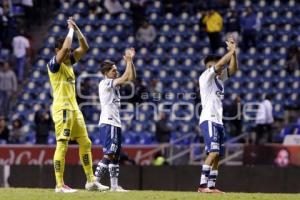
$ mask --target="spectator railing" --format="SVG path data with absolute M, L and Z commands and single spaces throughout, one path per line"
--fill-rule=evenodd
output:
M 229 140 L 225 142 L 225 148 L 224 157 L 220 162 L 220 164 L 231 165 L 242 165 L 242 159 L 244 144 L 246 143 L 237 143 L 239 140 L 244 139 L 248 144 L 249 133 L 244 133 L 240 135 Z M 202 144 L 194 143 L 196 144 L 191 144 L 190 149 L 190 153 L 189 164 L 194 165 L 201 165 L 206 157 L 205 146 L 206 145 Z M 194 151 L 198 148 L 199 149 L 200 148 L 202 153 L 199 155 L 195 155 Z
M 158 145 L 158 147 L 140 156 L 137 161 L 147 158 L 154 158 L 155 154 L 160 152 L 166 157 L 166 161 L 171 165 L 184 164 L 197 165 L 201 165 L 206 157 L 205 146 L 203 143 L 193 143 L 188 146 L 180 143 L 185 140 L 194 137 L 194 133 L 190 133 L 183 136 L 169 143 L 165 143 Z M 240 135 L 229 140 L 225 144 L 225 153 L 224 157 L 220 162 L 220 164 L 231 165 L 242 165 L 242 159 L 244 144 L 246 143 L 236 143 L 243 138 L 248 144 L 249 133 L 244 133 Z M 198 149 L 199 154 L 195 154 L 195 151 Z
M 138 160 L 135 161 L 138 162 L 143 159 L 152 157 L 153 158 L 155 154 L 160 152 L 165 156 L 167 156 L 167 159 L 166 159 L 169 164 L 173 164 L 171 163 L 176 159 L 180 158 L 183 156 L 188 154 L 190 150 L 189 149 L 189 148 L 183 151 L 178 153 L 179 154 L 174 154 L 174 147 L 177 146 L 183 146 L 179 144 L 179 143 L 186 139 L 192 138 L 194 135 L 194 133 L 189 133 L 169 143 L 163 143 L 161 144 L 156 148 L 141 155 Z

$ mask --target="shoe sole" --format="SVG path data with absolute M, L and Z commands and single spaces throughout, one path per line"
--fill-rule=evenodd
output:
M 121 192 L 119 193 L 125 192 L 129 192 L 129 190 L 123 191 L 121 191 L 109 190 L 111 192 Z

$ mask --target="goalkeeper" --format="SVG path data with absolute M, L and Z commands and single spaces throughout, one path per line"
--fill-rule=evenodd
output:
M 86 128 L 84 119 L 76 101 L 75 86 L 75 77 L 73 69 L 73 65 L 83 57 L 87 51 L 89 47 L 85 38 L 71 17 L 67 22 L 69 31 L 66 37 L 55 41 L 55 56 L 51 59 L 47 65 L 48 73 L 53 93 L 52 116 L 55 125 L 56 139 L 57 143 L 54 156 L 54 166 L 56 181 L 56 185 L 55 192 L 70 193 L 78 191 L 65 185 L 63 178 L 65 165 L 65 158 L 68 146 L 68 140 L 75 140 L 79 145 L 79 156 L 85 172 L 87 180 L 85 187 L 88 190 L 100 190 L 100 191 L 109 189 L 108 187 L 102 185 L 96 181 L 93 175 L 92 165 L 91 144 Z M 74 32 L 76 33 L 79 41 L 79 47 L 72 51 L 71 48 Z

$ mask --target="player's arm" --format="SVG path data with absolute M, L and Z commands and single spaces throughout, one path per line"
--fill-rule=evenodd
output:
M 232 56 L 231 57 L 229 64 L 228 71 L 229 76 L 232 76 L 238 69 L 238 64 L 236 50 L 236 44 L 235 46 L 235 50 Z M 235 44 L 235 42 L 232 36 L 230 38 L 229 36 L 227 43 L 226 41 L 227 47 L 229 50 L 229 43 L 234 44 Z
M 127 49 L 125 52 L 124 59 L 126 63 L 126 67 L 125 72 L 120 76 L 122 77 L 117 78 L 113 81 L 113 85 L 115 86 L 117 85 L 121 85 L 127 82 L 127 81 L 131 81 L 135 79 L 136 78 L 136 74 L 135 67 L 133 63 L 133 58 L 135 55 L 135 51 L 132 47 L 131 49 Z
M 72 18 L 70 21 L 73 25 L 79 42 L 79 47 L 74 50 L 73 55 L 76 62 L 78 61 L 85 55 L 89 48 L 89 46 L 85 37 L 77 25 L 73 20 Z
M 236 72 L 238 69 L 238 63 L 237 58 L 236 51 L 235 51 L 232 56 L 230 60 L 229 66 L 228 68 L 230 77 L 231 76 L 236 73 Z
M 235 52 L 236 46 L 234 42 L 232 42 L 226 41 L 228 52 L 218 61 L 214 67 L 215 67 L 215 71 L 218 72 L 222 71 L 223 66 L 229 63 L 231 59 L 231 58 Z
M 128 57 L 130 58 L 124 58 L 126 63 L 126 68 L 127 66 L 131 68 L 131 72 L 129 77 L 129 81 L 132 81 L 136 79 L 136 71 L 135 66 L 133 62 L 133 57 Z M 134 49 L 133 50 L 134 52 Z M 134 53 L 135 55 L 135 52 Z
M 68 21 L 68 26 L 69 30 L 68 34 L 65 39 L 62 47 L 57 53 L 56 56 L 56 62 L 60 64 L 61 64 L 64 58 L 69 52 L 71 48 L 73 37 L 74 32 L 74 28 L 73 24 L 70 24 L 72 23 Z

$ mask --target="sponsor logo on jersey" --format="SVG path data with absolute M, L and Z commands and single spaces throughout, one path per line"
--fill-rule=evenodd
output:
M 73 77 L 68 77 L 67 80 L 68 83 L 75 84 L 75 79 L 71 78 Z
M 224 97 L 224 93 L 218 90 L 217 92 L 216 90 L 216 94 L 219 98 L 223 98 Z
M 113 103 L 116 104 L 120 103 L 120 100 L 118 99 L 113 99 Z

